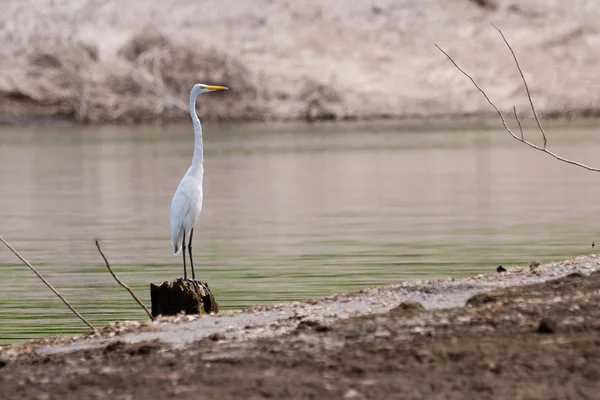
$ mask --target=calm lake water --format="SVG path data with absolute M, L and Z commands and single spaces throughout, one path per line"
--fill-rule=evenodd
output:
M 499 265 L 555 260 L 592 252 L 591 240 L 600 241 L 600 175 L 561 163 L 512 140 L 504 131 L 469 127 L 344 124 L 327 126 L 297 125 L 205 126 L 205 197 L 203 211 L 194 236 L 195 264 L 200 278 L 209 282 L 222 309 L 309 298 L 410 279 L 459 276 L 492 271 Z M 107 272 L 92 240 L 98 238 L 116 273 L 149 304 L 149 284 L 182 276 L 181 257 L 172 255 L 169 236 L 169 206 L 172 195 L 190 162 L 193 149 L 193 130 L 188 124 L 176 127 L 0 128 L 0 234 L 8 241 L 96 325 L 123 319 L 145 319 L 145 315 Z M 85 331 L 85 327 L 16 257 L 0 244 L 0 343 L 4 344 L 42 336 Z M 600 137 L 596 126 L 549 128 L 550 148 L 569 157 L 599 166 Z

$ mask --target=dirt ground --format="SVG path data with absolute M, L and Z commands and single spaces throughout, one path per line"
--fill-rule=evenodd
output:
M 0 352 L 0 398 L 70 399 L 89 398 L 144 399 L 180 398 L 259 399 L 265 398 L 420 399 L 480 399 L 503 398 L 526 399 L 595 399 L 600 391 L 600 272 L 585 273 L 573 272 L 565 276 L 529 285 L 502 287 L 473 295 L 462 307 L 427 309 L 417 302 L 405 301 L 386 311 L 322 322 L 299 315 L 288 317 L 295 327 L 279 335 L 270 334 L 244 340 L 233 340 L 223 333 L 213 333 L 196 342 L 178 346 L 163 340 L 130 343 L 124 339 L 114 339 L 106 344 L 88 347 L 82 350 L 46 353 L 26 350 L 29 346 L 22 346 L 16 353 Z M 503 274 L 540 277 L 553 270 L 542 266 L 495 274 L 479 279 L 488 280 Z M 574 265 L 585 263 L 598 266 L 598 257 L 574 263 L 562 272 L 579 271 Z M 375 292 L 366 291 L 376 300 Z
M 440 45 L 471 73 L 502 109 L 509 112 L 514 104 L 524 117 L 530 114 L 523 87 L 509 52 L 490 22 L 501 28 L 517 52 L 539 113 L 545 116 L 597 116 L 600 94 L 597 73 L 600 62 L 600 8 L 596 0 L 532 0 L 525 2 L 510 0 L 369 0 L 324 2 L 317 0 L 216 0 L 164 2 L 157 0 L 123 2 L 116 0 L 4 0 L 0 20 L 0 122 L 16 124 L 31 123 L 79 122 L 86 123 L 187 121 L 188 97 L 192 83 L 200 82 L 230 85 L 230 92 L 201 98 L 200 118 L 218 120 L 330 120 L 384 118 L 425 118 L 445 116 L 494 115 L 493 110 L 465 77 L 459 74 L 434 44 Z

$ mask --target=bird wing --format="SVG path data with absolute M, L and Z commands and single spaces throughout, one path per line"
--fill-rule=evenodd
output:
M 184 221 L 190 205 L 189 198 L 178 188 L 171 202 L 170 215 L 170 219 L 171 241 L 174 254 L 178 254 L 180 250 L 184 232 Z

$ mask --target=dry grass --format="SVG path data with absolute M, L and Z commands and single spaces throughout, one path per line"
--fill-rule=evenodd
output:
M 74 119 L 83 122 L 114 122 L 171 121 L 187 118 L 188 89 L 196 82 L 224 84 L 233 88 L 229 93 L 204 97 L 198 113 L 205 119 L 231 120 L 248 119 L 327 119 L 490 114 L 487 105 L 434 48 L 436 42 L 452 53 L 477 79 L 501 108 L 525 109 L 528 100 L 518 95 L 519 77 L 510 64 L 510 58 L 489 22 L 494 22 L 506 33 L 520 59 L 542 115 L 597 114 L 600 95 L 597 73 L 600 62 L 600 34 L 596 22 L 600 17 L 600 8 L 595 0 L 575 0 L 568 2 L 541 0 L 518 3 L 507 0 L 449 0 L 440 5 L 439 0 L 392 0 L 336 2 L 278 0 L 220 0 L 160 2 L 156 0 L 124 2 L 113 0 L 4 0 L 0 24 L 0 120 L 29 120 L 33 117 Z
M 234 89 L 230 96 L 214 99 L 199 109 L 199 115 L 205 119 L 229 120 L 259 118 L 261 114 L 257 93 L 257 84 L 252 75 L 241 63 L 230 56 L 209 48 L 204 49 L 178 43 L 153 28 L 147 27 L 131 37 L 117 52 L 116 56 L 108 61 L 99 60 L 99 49 L 92 44 L 87 44 L 68 38 L 53 38 L 31 37 L 27 51 L 13 56 L 21 76 L 13 76 L 8 81 L 10 86 L 0 86 L 0 91 L 11 100 L 20 99 L 48 105 L 60 116 L 82 122 L 115 122 L 173 121 L 187 116 L 189 88 L 196 82 L 206 82 L 231 85 Z

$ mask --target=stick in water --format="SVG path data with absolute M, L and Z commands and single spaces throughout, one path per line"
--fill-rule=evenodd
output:
M 50 284 L 42 277 L 38 271 L 1 237 L 0 236 L 0 241 L 20 259 L 23 263 L 29 267 L 48 288 L 62 300 L 65 305 L 93 331 L 96 332 L 96 330 L 82 315 L 77 312 L 65 298 Z
M 130 288 L 121 281 L 118 278 L 112 270 L 107 259 L 103 253 L 100 247 L 98 239 L 94 239 L 97 248 L 105 263 L 107 268 L 113 277 L 117 282 L 120 285 L 127 290 L 136 301 L 144 310 L 151 320 L 154 321 L 155 319 L 144 304 L 139 299 Z

